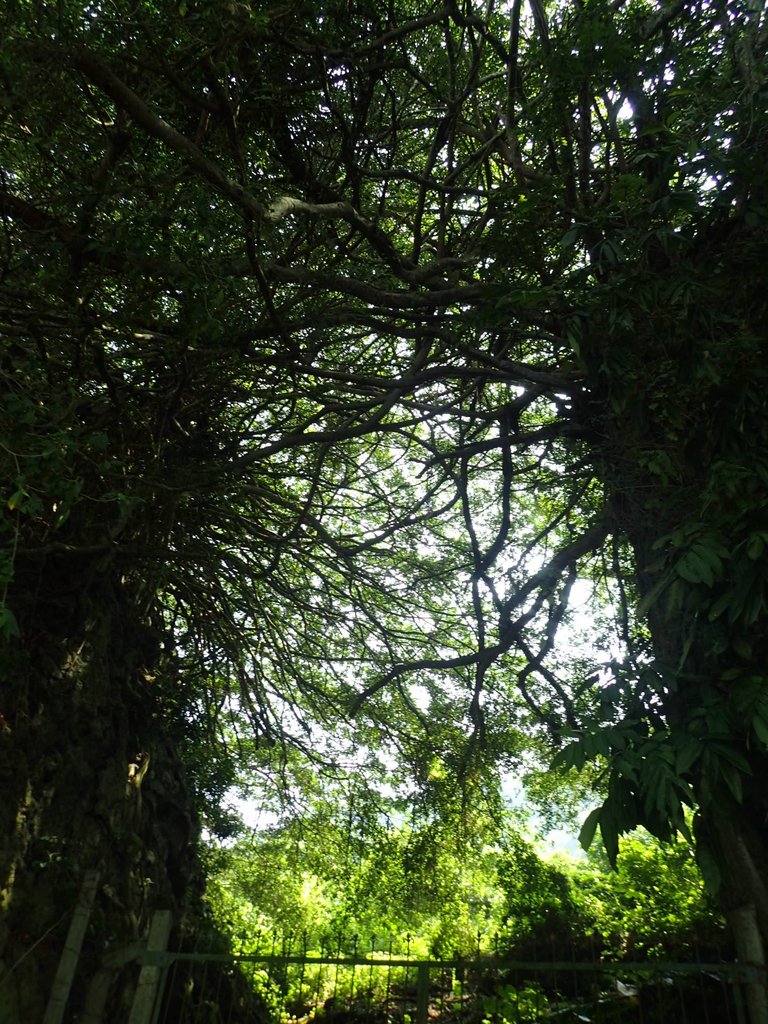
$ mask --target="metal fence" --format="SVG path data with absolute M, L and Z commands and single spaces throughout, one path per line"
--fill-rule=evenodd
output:
M 277 1024 L 281 1022 L 329 1024 L 441 1024 L 518 1024 L 588 1022 L 596 1024 L 747 1024 L 746 989 L 762 981 L 756 968 L 729 963 L 518 961 L 496 956 L 430 960 L 372 950 L 367 954 L 311 953 L 303 950 L 244 955 L 147 950 L 142 961 L 156 981 L 151 1013 L 147 1011 L 146 1024 Z M 135 1024 L 145 1024 L 137 1015 Z
M 570 960 L 562 952 L 569 949 L 568 936 L 551 936 L 551 958 L 514 959 L 500 954 L 499 942 L 483 955 L 479 940 L 475 956 L 428 960 L 412 954 L 409 942 L 403 955 L 394 951 L 391 939 L 384 950 L 374 936 L 363 951 L 356 937 L 345 943 L 341 935 L 310 948 L 309 937 L 270 939 L 268 950 L 239 954 L 167 950 L 173 923 L 171 911 L 156 911 L 144 947 L 132 952 L 140 968 L 128 1024 L 385 1024 L 533 1024 L 540 1021 L 588 1024 L 749 1024 L 748 1007 L 754 1022 L 765 1020 L 766 968 L 723 961 L 710 949 L 709 962 L 609 961 L 599 958 L 583 941 L 570 946 Z M 85 879 L 64 946 L 44 1019 L 45 1024 L 62 1023 L 99 877 L 92 871 Z

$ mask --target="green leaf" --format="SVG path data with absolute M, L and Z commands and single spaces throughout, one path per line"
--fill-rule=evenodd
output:
M 585 851 L 589 849 L 593 841 L 600 818 L 602 807 L 598 807 L 591 811 L 583 823 L 579 833 L 578 839 L 581 846 Z
M 18 623 L 11 609 L 3 606 L 0 610 L 0 635 L 7 639 L 19 637 L 20 633 Z
M 733 599 L 731 590 L 727 590 L 713 604 L 709 612 L 708 618 L 711 623 L 732 606 Z
M 750 538 L 747 549 L 748 558 L 752 560 L 757 560 L 762 557 L 765 547 L 765 541 L 762 534 L 755 534 Z
M 722 882 L 722 873 L 718 862 L 709 849 L 699 843 L 696 849 L 696 861 L 700 870 L 706 886 L 710 893 L 715 895 L 719 892 Z
M 701 755 L 702 749 L 702 744 L 699 739 L 692 737 L 686 737 L 682 742 L 677 752 L 676 767 L 678 773 L 682 775 L 688 772 Z
M 564 768 L 568 769 L 573 768 L 580 772 L 583 769 L 587 758 L 587 754 L 582 740 L 578 739 L 569 744 L 556 753 L 551 763 L 553 768 Z
M 730 791 L 737 803 L 742 803 L 743 795 L 742 777 L 738 770 L 728 763 L 721 763 L 720 768 L 720 773 Z
M 577 224 L 568 230 L 562 237 L 559 244 L 562 250 L 573 248 L 580 235 L 582 230 L 581 225 Z
M 751 660 L 753 651 L 752 646 L 744 637 L 738 637 L 733 640 L 732 645 L 735 652 L 741 657 L 748 661 Z
M 717 753 L 722 760 L 731 765 L 741 773 L 745 775 L 752 775 L 752 770 L 744 755 L 735 746 L 724 743 L 716 743 L 711 746 Z
M 687 552 L 677 563 L 675 567 L 678 575 L 688 582 L 693 584 L 704 583 L 710 586 L 714 582 L 714 578 L 711 567 L 701 554 L 702 547 L 698 546 Z
M 768 747 L 768 720 L 760 715 L 756 715 L 752 720 L 752 728 L 757 738 L 764 746 Z
M 25 499 L 29 497 L 28 491 L 20 486 L 7 501 L 7 505 L 10 511 L 15 511 L 24 503 Z
M 657 602 L 659 597 L 669 585 L 669 577 L 666 576 L 660 580 L 642 597 L 637 606 L 637 613 L 642 619 L 646 616 L 648 612 Z
M 599 824 L 601 835 L 608 859 L 612 868 L 616 869 L 616 865 L 619 849 L 619 830 L 612 814 L 602 814 L 599 820 Z

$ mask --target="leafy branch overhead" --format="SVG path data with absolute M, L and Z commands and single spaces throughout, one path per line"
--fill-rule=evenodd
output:
M 133 351 L 114 339 L 124 329 L 117 309 L 92 311 L 94 334 L 89 346 L 96 379 L 117 406 L 127 377 L 142 378 L 149 349 L 167 377 L 180 377 L 154 390 L 173 406 L 160 411 L 159 463 L 167 462 L 162 448 L 178 448 L 217 429 L 236 435 L 227 399 L 259 407 L 258 386 L 240 379 L 228 395 L 222 386 L 217 423 L 216 395 L 192 392 L 213 355 L 217 359 L 226 343 L 234 349 L 223 357 L 247 362 L 262 375 L 284 373 L 287 382 L 302 380 L 298 394 L 286 396 L 287 406 L 279 410 L 272 387 L 258 429 L 251 420 L 241 440 L 231 437 L 236 449 L 219 444 L 191 475 L 171 486 L 165 478 L 159 494 L 129 496 L 137 511 L 150 502 L 169 505 L 168 519 L 181 531 L 180 514 L 198 501 L 196 490 L 219 486 L 270 512 L 264 520 L 277 519 L 280 530 L 258 529 L 262 549 L 272 533 L 274 548 L 265 565 L 278 565 L 285 547 L 309 534 L 336 554 L 360 545 L 333 536 L 339 516 L 315 514 L 312 503 L 322 507 L 322 487 L 338 485 L 329 473 L 322 483 L 317 474 L 332 461 L 326 453 L 308 456 L 308 468 L 294 483 L 294 497 L 272 487 L 266 463 L 281 452 L 325 446 L 381 432 L 392 437 L 388 450 L 380 445 L 378 457 L 392 463 L 407 458 L 413 467 L 401 489 L 402 512 L 383 489 L 369 517 L 394 538 L 393 524 L 408 525 L 410 508 L 428 501 L 436 511 L 451 505 L 452 462 L 431 461 L 457 445 L 448 424 L 432 425 L 436 412 L 458 400 L 471 406 L 480 368 L 483 389 L 498 384 L 494 405 L 508 393 L 511 368 L 527 387 L 535 382 L 537 398 L 574 385 L 547 360 L 532 363 L 485 351 L 488 330 L 481 323 L 464 326 L 462 309 L 480 303 L 477 245 L 463 246 L 459 256 L 446 254 L 447 237 L 439 251 L 426 224 L 429 187 L 447 190 L 436 154 L 424 173 L 419 217 L 425 222 L 421 238 L 409 240 L 410 256 L 388 221 L 390 195 L 400 174 L 397 168 L 377 175 L 378 159 L 348 165 L 348 178 L 370 176 L 372 184 L 352 190 L 355 204 L 376 202 L 372 216 L 365 216 L 303 158 L 281 113 L 252 133 L 253 97 L 226 94 L 220 70 L 208 55 L 199 57 L 204 87 L 193 100 L 163 59 L 159 67 L 163 91 L 151 86 L 146 67 L 140 76 L 134 62 L 101 55 L 81 39 L 51 43 L 19 39 L 20 52 L 33 54 L 36 60 L 77 70 L 73 108 L 83 110 L 86 125 L 105 141 L 103 194 L 94 197 L 87 181 L 89 217 L 78 216 L 76 196 L 69 215 L 57 216 L 9 188 L 2 199 L 7 218 L 45 247 L 64 244 L 72 261 L 88 271 L 129 278 L 138 268 L 151 277 L 155 294 L 140 324 L 131 324 Z M 137 145 L 148 146 L 156 165 L 147 162 L 138 192 L 156 189 L 150 183 L 180 160 L 170 180 L 176 208 L 180 192 L 195 193 L 194 202 L 210 188 L 231 203 L 241 221 L 237 242 L 207 247 L 205 273 L 196 277 L 188 259 L 160 259 L 154 217 L 136 219 L 138 196 L 121 195 L 117 186 Z M 260 147 L 276 146 L 287 187 L 312 199 L 264 195 L 264 184 L 251 169 Z M 305 87 L 333 102 L 335 119 L 358 131 L 371 128 L 351 118 L 356 100 L 342 83 L 330 94 L 318 67 L 311 69 Z M 350 261 L 328 250 L 328 234 L 315 238 L 317 217 L 329 221 L 334 238 L 345 224 Z M 352 374 L 335 356 L 356 336 L 369 352 Z M 196 325 L 195 337 L 177 319 L 159 312 L 167 302 L 178 303 L 182 294 Z M 495 418 L 492 413 L 476 439 L 460 443 L 469 453 L 471 445 L 507 447 L 507 438 L 494 440 Z M 190 106 L 202 109 L 201 122 L 191 138 L 172 125 L 185 120 Z M 529 430 L 532 445 L 559 437 L 556 420 Z M 419 465 L 428 462 L 424 474 L 430 481 L 424 498 L 416 495 Z M 186 406 L 206 414 L 185 424 L 176 413 Z M 249 557 L 241 550 L 225 555 L 224 563 L 248 565 Z M 479 205 L 469 235 L 477 235 L 488 215 Z M 210 144 L 218 128 L 228 140 L 223 152 Z M 456 27 L 442 16 L 427 23 L 439 25 L 440 35 Z M 221 223 L 210 226 L 218 242 L 229 220 L 223 210 Z M 185 360 L 182 374 L 173 374 L 171 355 Z M 118 240 L 131 223 L 131 249 Z M 478 55 L 467 73 L 476 76 L 484 59 Z M 319 285 L 324 291 L 321 311 L 313 298 Z M 366 271 L 353 269 L 360 248 Z M 428 660 L 436 667 L 451 659 L 441 655 Z M 380 334 L 385 346 L 371 342 L 371 330 Z M 223 524 L 229 513 L 219 508 L 216 519 Z M 171 197 L 157 194 L 167 210 Z M 403 158 L 410 158 L 412 141 L 404 149 Z M 164 92 L 161 117 L 156 98 Z M 202 325 L 196 312 L 207 306 Z M 284 259 L 286 244 L 296 258 Z M 459 218 L 454 216 L 451 230 L 458 232 Z M 364 545 L 375 545 L 375 529 Z M 419 19 L 412 32 L 428 27 Z M 409 658 L 415 669 L 425 659 Z M 368 78 L 366 88 L 382 89 Z M 467 359 L 481 340 L 475 359 Z M 467 169 L 476 178 L 480 166 Z M 517 426 L 520 444 L 528 444 Z M 226 307 L 227 323 L 219 318 Z

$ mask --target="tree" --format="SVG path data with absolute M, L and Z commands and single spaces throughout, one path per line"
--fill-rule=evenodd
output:
M 487 953 L 499 928 L 502 902 L 508 915 L 523 913 L 509 892 L 502 896 L 497 879 L 501 861 L 510 878 L 523 850 L 531 864 L 539 863 L 531 847 L 506 827 L 502 832 L 512 837 L 503 854 L 498 841 L 503 829 L 498 819 L 476 812 L 475 826 L 470 833 L 466 821 L 446 813 L 427 821 L 402 799 L 372 801 L 363 793 L 343 793 L 329 787 L 301 814 L 295 808 L 268 828 L 247 831 L 228 849 L 209 848 L 207 901 L 223 929 L 229 921 L 246 952 L 272 945 L 306 949 L 317 954 L 321 948 L 382 954 L 456 957 L 477 955 L 479 940 Z M 547 898 L 536 894 L 537 909 L 542 910 Z M 392 814 L 388 820 L 382 814 L 382 803 Z
M 591 852 L 588 862 L 574 866 L 572 877 L 574 892 L 585 916 L 591 920 L 592 931 L 600 937 L 609 955 L 635 960 L 649 955 L 668 960 L 682 960 L 692 956 L 705 960 L 721 957 L 724 937 L 723 921 L 714 909 L 712 897 L 706 890 L 696 866 L 691 846 L 682 837 L 663 845 L 640 830 L 623 841 L 617 861 L 617 870 L 613 871 L 600 851 Z
M 234 755 L 264 771 L 290 745 L 312 753 L 320 727 L 353 710 L 357 722 L 337 729 L 414 748 L 419 723 L 445 764 L 465 773 L 473 755 L 491 765 L 518 754 L 524 735 L 563 746 L 566 765 L 603 758 L 607 796 L 585 826 L 585 839 L 598 828 L 613 858 L 620 834 L 641 823 L 661 837 L 685 828 L 684 804 L 697 806 L 697 853 L 736 932 L 741 957 L 761 963 L 768 930 L 766 871 L 765 521 L 764 287 L 766 197 L 765 22 L 761 8 L 728 0 L 487 6 L 333 3 L 320 11 L 300 2 L 258 10 L 246 4 L 8 5 L 3 56 L 2 323 L 4 539 L 2 763 L 3 962 L 19 985 L 7 1019 L 33 999 L 55 956 L 29 944 L 68 912 L 84 866 L 103 870 L 101 940 L 125 942 L 157 904 L 184 905 L 197 871 L 187 852 L 197 807 L 229 785 Z M 577 576 L 614 601 L 624 653 L 567 663 L 555 646 Z M 768 1013 L 755 995 L 754 1021 Z

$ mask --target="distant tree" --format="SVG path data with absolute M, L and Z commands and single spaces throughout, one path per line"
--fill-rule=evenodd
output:
M 691 957 L 708 960 L 728 955 L 727 938 L 722 917 L 717 913 L 711 895 L 707 893 L 695 862 L 693 849 L 681 836 L 671 843 L 661 844 L 642 830 L 623 840 L 614 872 L 599 849 L 592 852 L 588 863 L 575 865 L 572 875 L 573 890 L 585 919 L 590 921 L 590 930 L 602 944 L 605 954 L 634 959 L 649 955 L 675 960 L 684 960 Z
M 593 926 L 592 915 L 584 913 L 574 891 L 574 880 L 562 865 L 542 858 L 533 844 L 515 831 L 510 831 L 505 836 L 497 870 L 497 883 L 503 895 L 500 936 L 503 949 L 518 959 L 542 960 L 548 957 L 557 960 L 572 957 L 577 950 L 580 957 L 592 952 L 584 938 Z

